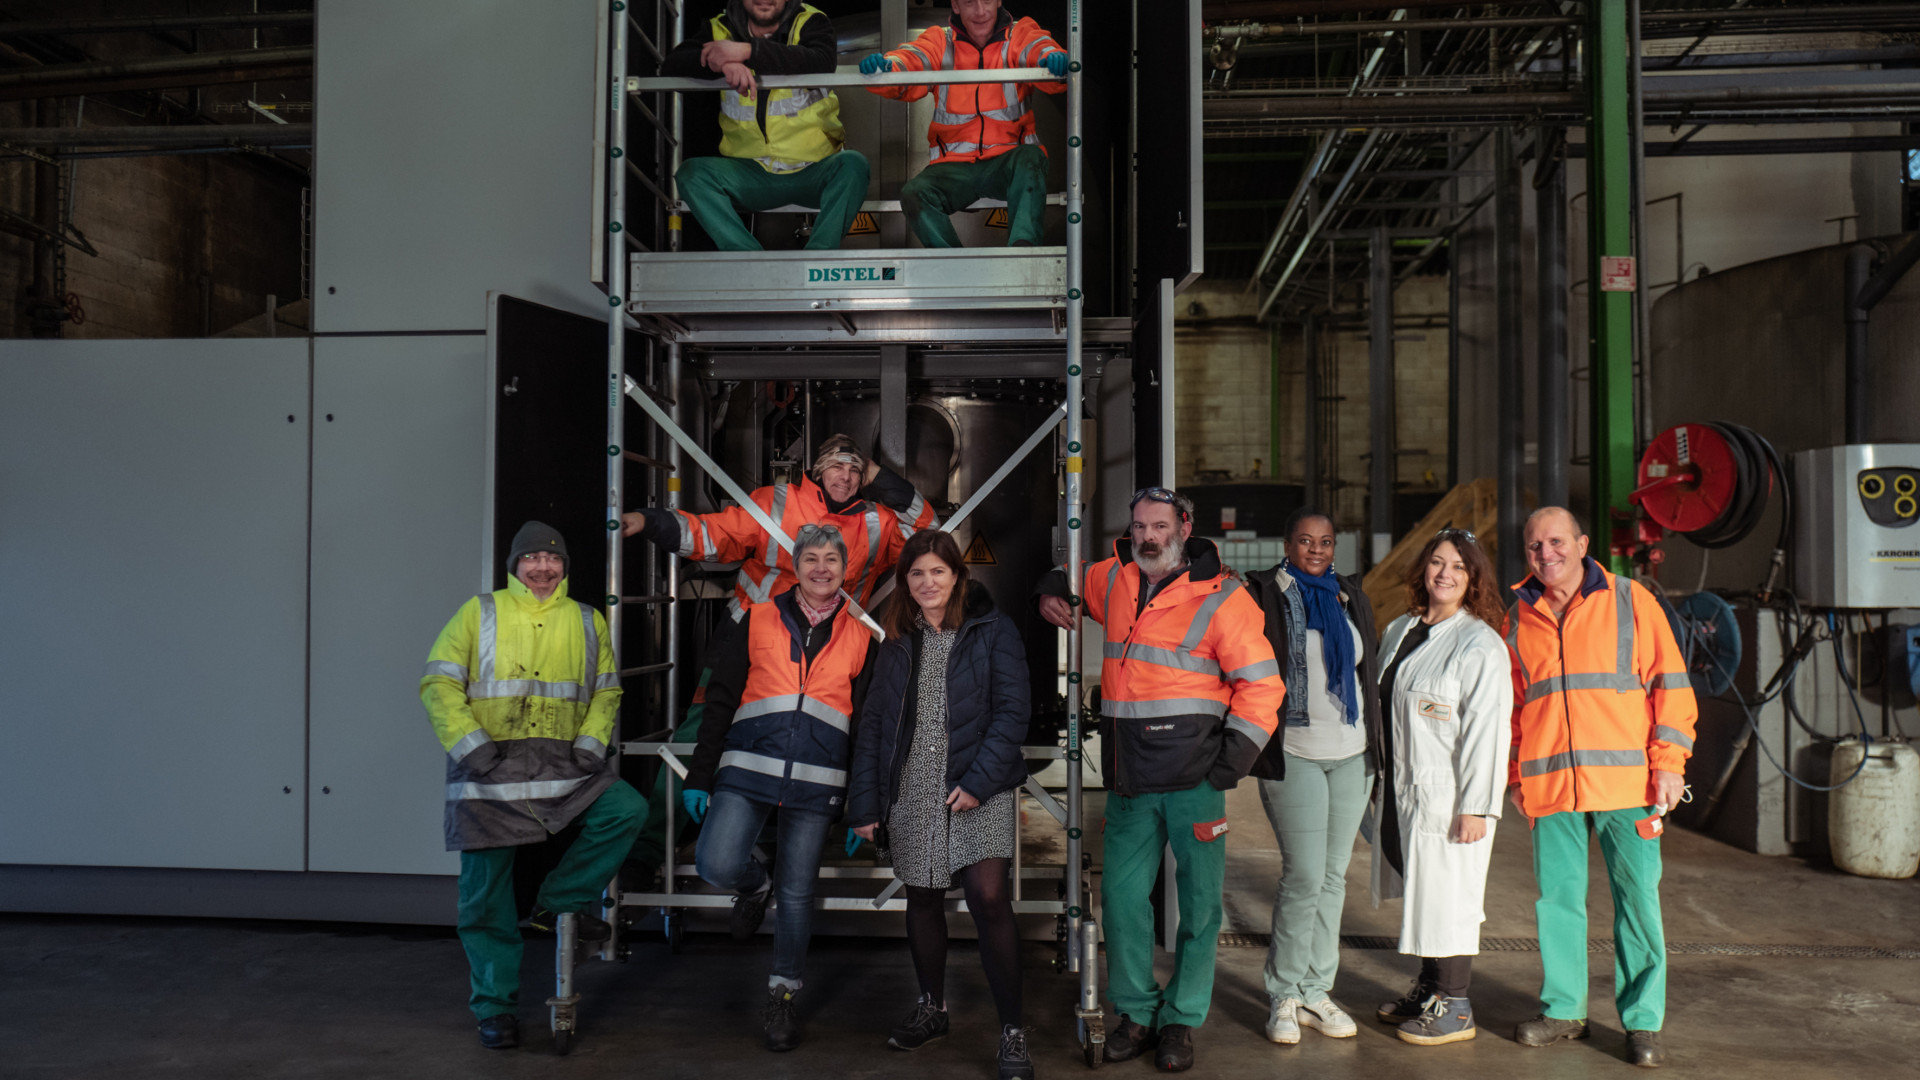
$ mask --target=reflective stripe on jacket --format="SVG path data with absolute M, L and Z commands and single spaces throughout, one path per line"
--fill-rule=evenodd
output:
M 1065 82 L 1000 83 L 871 88 L 874 93 L 912 102 L 933 92 L 936 107 L 928 128 L 929 162 L 975 162 L 993 158 L 1023 145 L 1040 145 L 1035 119 L 1027 102 L 1035 87 L 1053 95 L 1066 91 Z M 917 39 L 885 54 L 899 70 L 924 71 L 991 70 L 1040 66 L 1048 55 L 1065 51 L 1031 18 L 1012 19 L 1004 10 L 984 49 L 976 47 L 956 23 L 928 28 Z
M 761 802 L 835 813 L 843 807 L 851 755 L 855 681 L 864 669 L 870 638 L 843 603 L 832 618 L 831 638 L 811 661 L 806 658 L 801 627 L 786 603 L 764 603 L 749 608 L 745 630 L 748 666 L 738 705 L 733 712 L 713 784 L 714 790 L 733 790 Z
M 834 525 L 839 529 L 848 549 L 845 589 L 860 605 L 866 605 L 876 584 L 892 570 L 906 538 L 916 531 L 939 524 L 932 508 L 917 493 L 908 512 L 910 520 L 871 500 L 856 501 L 841 514 L 830 513 L 823 490 L 808 476 L 796 484 L 762 487 L 750 496 L 792 539 L 805 524 Z M 766 603 L 798 582 L 790 558 L 743 508 L 730 507 L 716 513 L 697 515 L 680 511 L 680 556 L 699 562 L 742 562 L 729 610 L 737 622 L 753 604 Z
M 1263 611 L 1237 580 L 1225 577 L 1212 542 L 1190 539 L 1186 548 L 1190 567 L 1140 606 L 1144 575 L 1132 559 L 1129 541 L 1116 542 L 1115 556 L 1087 568 L 1083 589 L 1087 615 L 1105 627 L 1100 701 L 1108 735 L 1103 741 L 1103 772 L 1108 786 L 1123 795 L 1186 790 L 1205 780 L 1221 790 L 1231 789 L 1247 772 L 1276 730 L 1285 690 L 1272 649 L 1263 632 Z
M 721 93 L 721 156 L 754 160 L 771 173 L 795 172 L 840 150 L 845 142 L 845 130 L 839 118 L 839 102 L 833 91 L 822 88 L 763 89 L 750 101 L 729 87 Z M 824 17 L 818 9 L 804 3 L 790 25 L 786 44 L 799 46 L 804 25 L 813 17 Z M 711 18 L 712 40 L 719 41 L 734 39 L 724 12 Z
M 1542 587 L 1533 576 L 1514 587 L 1519 602 L 1508 616 L 1504 634 L 1511 656 L 1514 703 L 1509 783 L 1519 782 L 1526 814 L 1532 818 L 1565 811 L 1603 811 L 1647 806 L 1650 768 L 1681 774 L 1692 751 L 1697 707 L 1682 653 L 1654 596 L 1631 579 L 1613 575 L 1588 556 L 1582 586 L 1562 619 L 1554 619 Z
M 544 602 L 514 578 L 508 588 L 469 599 L 440 633 L 421 679 L 421 697 L 447 757 L 445 828 L 447 850 L 471 850 L 537 842 L 564 828 L 616 778 L 608 756 L 622 690 L 605 621 L 597 610 L 568 598 L 565 579 Z

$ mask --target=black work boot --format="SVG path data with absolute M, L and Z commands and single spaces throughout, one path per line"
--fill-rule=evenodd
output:
M 736 940 L 748 940 L 756 934 L 763 921 L 770 898 L 772 882 L 770 876 L 760 888 L 751 893 L 734 897 L 730 920 L 730 934 Z
M 602 943 L 610 939 L 613 933 L 608 922 L 583 912 L 576 914 L 576 936 L 578 941 L 590 944 Z M 557 933 L 559 914 L 544 908 L 536 910 L 530 917 L 529 922 L 533 929 L 547 933 Z
M 945 1037 L 949 1032 L 949 1015 L 931 995 L 923 993 L 917 1000 L 909 1016 L 890 1033 L 888 1043 L 891 1047 L 902 1050 L 914 1050 L 934 1040 Z
M 1629 1060 L 1633 1065 L 1643 1067 L 1657 1067 L 1666 1064 L 1666 1054 L 1658 1031 L 1642 1030 L 1628 1031 L 1628 1044 Z
M 1590 1037 L 1586 1020 L 1568 1020 L 1549 1017 L 1542 1014 L 1517 1026 L 1515 1041 L 1524 1046 L 1546 1046 L 1558 1041 L 1584 1039 Z
M 478 1027 L 481 1044 L 488 1049 L 508 1049 L 518 1047 L 520 1042 L 517 1019 L 513 1014 L 499 1014 L 480 1021 Z
M 1159 1044 L 1155 1062 L 1158 1071 L 1175 1072 L 1186 1071 L 1192 1067 L 1194 1060 L 1191 1026 L 1178 1024 L 1162 1025 L 1159 1034 Z
M 1108 1033 L 1104 1045 L 1104 1060 L 1108 1062 L 1123 1062 L 1140 1056 L 1157 1045 L 1158 1035 L 1154 1030 L 1132 1022 L 1126 1014 L 1121 1014 L 1115 1028 Z
M 784 985 L 770 987 L 768 1002 L 763 1012 L 766 1048 L 773 1052 L 785 1052 L 796 1048 L 801 1043 L 801 1027 L 795 1014 L 794 999 L 798 988 Z
M 1027 1028 L 1004 1025 L 998 1055 L 998 1070 L 999 1080 L 1035 1080 L 1035 1071 L 1027 1046 L 1029 1032 Z

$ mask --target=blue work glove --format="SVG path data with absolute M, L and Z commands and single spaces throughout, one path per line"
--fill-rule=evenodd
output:
M 849 828 L 846 833 L 845 846 L 845 852 L 847 856 L 853 856 L 862 843 L 862 839 L 853 829 Z
M 893 62 L 886 56 L 880 53 L 876 53 L 863 58 L 859 65 L 859 72 L 864 75 L 870 75 L 892 71 L 894 67 Z
M 681 800 L 684 808 L 692 820 L 697 824 L 703 822 L 708 810 L 710 795 L 706 790 L 687 789 L 682 791 Z
M 1043 61 L 1043 66 L 1053 75 L 1057 77 L 1063 77 L 1068 74 L 1069 56 L 1066 51 L 1057 51 L 1046 56 Z

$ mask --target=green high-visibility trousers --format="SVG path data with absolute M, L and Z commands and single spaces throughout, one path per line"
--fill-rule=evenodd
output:
M 1008 246 L 1041 244 L 1046 191 L 1046 155 L 1039 145 L 1023 145 L 997 156 L 973 163 L 950 162 L 932 164 L 903 185 L 900 194 L 902 208 L 921 243 L 928 248 L 950 248 L 962 246 L 949 217 L 981 198 L 1003 199 L 1008 205 Z
M 1542 999 L 1547 1017 L 1581 1021 L 1588 1017 L 1588 938 L 1587 901 L 1590 834 L 1599 840 L 1615 909 L 1615 1002 L 1625 1029 L 1659 1031 L 1663 1026 L 1667 967 L 1658 889 L 1662 867 L 1659 840 L 1640 837 L 1634 823 L 1652 815 L 1652 808 L 1631 808 L 1601 812 L 1560 812 L 1535 820 L 1532 835 L 1534 866 L 1541 893 L 1536 909 L 1543 970 Z
M 1131 797 L 1108 795 L 1104 826 L 1105 864 L 1101 890 L 1108 960 L 1108 995 L 1116 1011 L 1149 1028 L 1172 1023 L 1199 1027 L 1209 1011 L 1222 909 L 1226 837 L 1215 829 L 1225 825 L 1225 793 L 1204 782 L 1188 790 Z M 1154 931 L 1150 895 L 1169 844 L 1174 857 L 1179 916 L 1172 977 L 1163 989 L 1156 981 L 1153 968 Z
M 477 1020 L 516 1011 L 523 949 L 513 887 L 513 869 L 518 847 L 462 851 L 458 907 L 458 933 L 469 960 L 471 975 L 470 1007 Z M 543 882 L 534 906 L 556 913 L 598 913 L 598 900 L 632 846 L 646 812 L 646 800 L 625 781 L 616 781 L 576 819 L 582 829 L 554 870 Z
M 738 214 L 763 212 L 787 205 L 819 208 L 806 249 L 837 249 L 867 193 L 869 172 L 868 160 L 856 150 L 842 150 L 802 169 L 783 173 L 768 172 L 757 161 L 722 157 L 696 157 L 685 160 L 676 174 L 680 195 L 720 251 L 763 251 L 763 246 L 744 226 Z

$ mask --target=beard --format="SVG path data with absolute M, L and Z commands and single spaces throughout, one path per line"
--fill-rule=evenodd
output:
M 1183 561 L 1184 553 L 1179 546 L 1143 543 L 1135 547 L 1134 561 L 1149 578 L 1159 578 L 1175 570 Z

